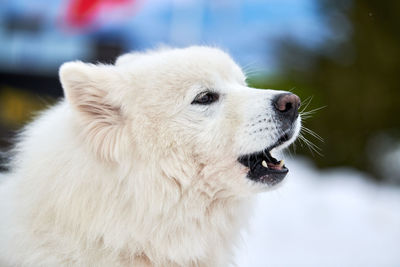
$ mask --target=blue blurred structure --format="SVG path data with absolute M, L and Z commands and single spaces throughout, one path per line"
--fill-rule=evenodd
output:
M 270 72 L 276 68 L 274 45 L 276 40 L 287 38 L 312 46 L 318 45 L 326 37 L 327 32 L 316 9 L 315 0 L 194 0 L 147 0 L 136 1 L 134 9 L 128 16 L 119 10 L 102 10 L 90 28 L 70 30 L 63 26 L 63 19 L 68 1 L 26 0 L 5 0 L 0 3 L 0 70 L 13 71 L 27 71 L 43 73 L 54 73 L 62 62 L 75 59 L 109 61 L 118 54 L 125 51 L 149 49 L 161 44 L 173 46 L 186 46 L 196 44 L 202 44 L 219 46 L 233 54 L 234 58 L 243 66 L 250 65 L 258 70 Z

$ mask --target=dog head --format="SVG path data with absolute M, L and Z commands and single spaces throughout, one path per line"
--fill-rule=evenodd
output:
M 122 164 L 141 164 L 146 168 L 153 170 L 159 168 L 165 176 L 174 178 L 180 184 L 189 185 L 197 180 L 213 181 L 225 189 L 240 191 L 252 191 L 273 186 L 284 178 L 288 170 L 281 162 L 272 157 L 271 152 L 289 145 L 296 137 L 300 128 L 300 120 L 298 116 L 299 98 L 287 92 L 271 90 L 261 90 L 248 87 L 245 82 L 246 78 L 239 66 L 225 53 L 218 49 L 206 47 L 190 47 L 183 49 L 164 49 L 142 53 L 134 53 L 126 54 L 118 58 L 115 65 L 95 65 L 78 62 L 65 63 L 60 69 L 60 78 L 68 101 L 75 113 L 84 139 L 93 152 L 100 160 Z

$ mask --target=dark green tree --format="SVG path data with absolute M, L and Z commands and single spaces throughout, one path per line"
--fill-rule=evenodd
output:
M 374 167 L 373 161 L 381 156 L 369 148 L 374 137 L 384 132 L 398 137 L 400 126 L 400 1 L 355 0 L 351 1 L 326 0 L 318 2 L 320 15 L 323 19 L 322 23 L 330 30 L 330 36 L 317 49 L 305 47 L 289 39 L 280 41 L 277 51 L 281 66 L 280 79 L 273 79 L 256 85 L 268 88 L 292 89 L 304 99 L 312 94 L 314 98 L 309 107 L 327 106 L 306 122 L 306 126 L 312 129 L 325 139 L 324 143 L 312 140 L 322 148 L 323 157 L 315 156 L 317 164 L 322 167 L 344 165 L 352 166 L 371 172 L 378 178 L 381 173 L 379 168 Z

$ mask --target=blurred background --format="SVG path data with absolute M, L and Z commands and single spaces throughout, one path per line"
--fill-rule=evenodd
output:
M 314 217 L 301 217 L 305 224 L 292 230 L 309 233 L 320 226 L 322 235 L 330 233 L 332 247 L 322 247 L 312 238 L 301 252 L 309 257 L 297 259 L 297 265 L 284 264 L 277 259 L 276 265 L 264 265 L 262 258 L 251 263 L 247 260 L 261 256 L 241 251 L 241 266 L 298 266 L 303 261 L 311 266 L 400 266 L 400 253 L 389 254 L 400 246 L 400 125 L 400 86 L 398 80 L 400 72 L 400 1 L 350 0 L 43 0 L 1 0 L 0 5 L 0 150 L 5 151 L 12 146 L 12 138 L 20 127 L 32 118 L 32 114 L 57 101 L 63 94 L 57 75 L 58 68 L 62 62 L 79 59 L 90 62 L 112 63 L 119 54 L 130 51 L 154 48 L 161 44 L 180 47 L 196 44 L 218 46 L 229 52 L 248 74 L 248 84 L 254 87 L 288 90 L 298 94 L 303 100 L 304 125 L 315 133 L 305 129 L 302 134 L 307 140 L 299 140 L 290 152 L 293 158 L 292 182 L 312 185 L 308 191 L 298 184 L 292 185 L 300 201 L 304 195 L 320 193 L 304 207 L 314 211 Z M 365 262 L 355 262 L 353 249 L 361 244 L 372 244 L 363 249 L 363 254 L 380 256 Z M 331 207 L 332 229 L 323 227 L 327 216 L 324 212 Z M 317 247 L 326 249 L 326 254 L 315 260 L 313 252 Z M 350 234 L 361 224 L 366 228 L 355 237 Z M 347 243 L 349 254 L 336 254 Z M 348 218 L 338 229 L 335 219 Z M 266 217 L 257 218 L 258 222 L 268 221 L 268 210 L 264 210 Z M 281 252 L 275 247 L 268 248 L 276 255 L 285 250 L 284 245 Z M 326 264 L 339 257 L 344 261 L 332 265 Z M 348 229 L 348 236 L 336 235 L 344 228 Z M 294 225 L 276 223 L 284 230 Z M 296 172 L 306 174 L 302 179 L 296 179 Z M 363 209 L 373 213 L 355 215 Z M 350 202 L 343 201 L 343 193 L 350 197 Z M 275 240 L 270 232 L 264 238 Z M 364 239 L 376 233 L 377 239 Z M 302 211 L 299 206 L 287 208 Z M 251 245 L 258 243 L 249 238 Z M 316 225 L 315 218 L 322 220 Z M 275 220 L 282 222 L 279 216 Z M 332 194 L 332 198 L 324 199 Z

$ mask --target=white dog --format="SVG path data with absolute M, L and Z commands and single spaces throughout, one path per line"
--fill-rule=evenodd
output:
M 245 75 L 229 56 L 218 49 L 206 47 L 191 47 L 183 49 L 165 49 L 143 53 L 132 53 L 121 56 L 114 65 L 94 65 L 76 61 L 63 64 L 59 72 L 66 99 L 45 112 L 23 130 L 11 161 L 11 171 L 0 185 L 0 266 L 108 266 L 225 266 L 230 264 L 232 247 L 250 208 L 249 198 L 256 192 L 267 190 L 282 180 L 288 171 L 282 162 L 272 157 L 270 152 L 289 145 L 296 137 L 301 126 L 298 114 L 299 98 L 287 92 L 255 89 L 246 86 Z

